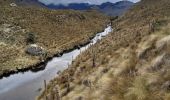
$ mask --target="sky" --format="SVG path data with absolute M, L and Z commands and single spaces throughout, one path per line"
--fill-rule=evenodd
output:
M 59 4 L 68 5 L 70 3 L 83 3 L 96 4 L 100 4 L 106 2 L 113 2 L 114 3 L 122 0 L 38 0 L 41 2 L 47 5 L 50 4 L 55 4 L 55 5 Z M 130 0 L 128 1 L 137 2 L 141 0 L 139 0 Z

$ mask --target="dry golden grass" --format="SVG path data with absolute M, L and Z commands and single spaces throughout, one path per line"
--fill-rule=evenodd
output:
M 170 73 L 169 66 L 170 62 L 169 35 L 170 31 L 169 30 L 170 17 L 169 10 L 170 0 L 143 0 L 136 5 L 128 12 L 117 20 L 113 22 L 113 29 L 115 30 L 104 39 L 88 50 L 80 55 L 71 66 L 71 67 L 63 72 L 60 76 L 53 80 L 51 84 L 49 84 L 49 90 L 46 91 L 51 94 L 50 89 L 53 89 L 53 85 L 59 85 L 59 87 L 63 86 L 67 81 L 63 81 L 65 75 L 69 74 L 73 80 L 69 83 L 74 85 L 73 86 L 72 90 L 65 95 L 61 95 L 61 98 L 65 100 L 169 100 L 170 84 Z M 96 67 L 92 67 L 92 55 L 91 51 L 92 49 L 96 51 L 97 58 L 96 61 Z M 89 79 L 92 83 L 91 87 L 84 86 L 81 81 Z M 44 93 L 37 99 L 44 100 Z M 59 89 L 61 91 L 67 88 L 63 87 Z
M 0 54 L 1 52 L 0 59 L 0 75 L 5 72 L 11 70 L 15 70 L 18 68 L 20 69 L 25 68 L 29 66 L 34 65 L 41 61 L 43 57 L 37 56 L 31 56 L 25 53 L 26 48 L 28 47 L 27 42 L 28 33 L 32 32 L 35 38 L 35 43 L 43 48 L 44 48 L 47 53 L 47 56 L 43 58 L 44 59 L 49 58 L 47 57 L 52 57 L 53 55 L 63 51 L 63 50 L 70 49 L 74 48 L 75 45 L 80 45 L 89 42 L 89 38 L 94 36 L 95 34 L 96 33 L 103 30 L 107 22 L 107 17 L 97 12 L 93 11 L 85 11 L 83 12 L 71 10 L 52 10 L 41 8 L 26 8 L 18 6 L 17 7 L 13 7 L 9 6 L 9 2 L 7 1 L 1 1 L 0 4 L 1 5 L 0 12 L 1 12 L 0 17 Z

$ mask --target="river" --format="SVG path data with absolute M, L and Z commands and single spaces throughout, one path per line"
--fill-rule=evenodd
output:
M 57 77 L 59 71 L 61 72 L 66 69 L 68 68 L 68 66 L 79 54 L 87 49 L 93 44 L 94 44 L 99 40 L 100 40 L 105 36 L 111 32 L 112 30 L 111 26 L 109 26 L 103 31 L 105 32 L 97 33 L 96 36 L 90 41 L 92 42 L 88 44 L 80 48 L 81 49 L 76 49 L 68 53 L 63 54 L 61 57 L 55 57 L 50 61 L 47 64 L 44 70 L 39 71 L 35 72 L 32 71 L 22 72 L 15 74 L 8 76 L 10 77 L 5 77 L 1 79 L 0 80 L 0 100 L 34 100 L 36 97 L 37 96 L 41 94 L 41 90 L 43 89 L 44 85 L 44 80 L 48 81 L 47 82 L 47 83 L 54 78 Z

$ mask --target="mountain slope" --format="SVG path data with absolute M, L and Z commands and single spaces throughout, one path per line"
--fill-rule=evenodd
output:
M 37 7 L 45 7 L 45 5 L 37 0 L 14 0 L 16 4 L 20 6 L 24 6 Z
M 170 32 L 169 28 L 170 24 L 170 13 L 169 15 L 170 8 L 170 0 L 142 0 L 123 16 L 118 19 L 113 21 L 113 32 L 103 40 L 98 43 L 92 47 L 87 51 L 83 53 L 70 65 L 69 69 L 65 70 L 60 76 L 56 78 L 49 84 L 48 89 L 45 93 L 49 96 L 53 96 L 53 94 L 59 95 L 62 100 L 77 100 L 81 99 L 86 100 L 170 100 L 169 88 L 170 84 L 170 71 L 169 67 L 170 59 L 169 61 L 170 53 L 169 43 L 170 39 Z M 39 99 L 44 100 L 44 94 Z M 57 92 L 53 91 L 53 90 L 57 89 Z
M 46 6 L 42 3 L 37 0 L 1 0 L 0 3 L 1 6 L 8 4 L 9 5 L 13 3 L 19 6 L 27 7 L 31 7 L 42 8 L 46 8 Z
M 103 4 L 99 6 L 101 12 L 105 13 L 106 15 L 115 16 L 115 15 L 118 16 L 122 15 L 124 13 L 134 5 L 134 3 L 127 1 L 121 1 L 119 2 L 118 2 L 114 4 L 107 2 L 108 3 L 103 3 Z
M 85 10 L 89 9 L 92 5 L 91 5 L 87 3 L 72 3 L 67 6 L 60 4 L 61 5 L 56 5 L 50 4 L 52 5 L 47 5 L 48 8 L 55 9 L 68 9 L 81 10 Z
M 57 9 L 66 9 L 81 10 L 87 10 L 94 9 L 103 13 L 110 16 L 119 16 L 126 12 L 129 9 L 134 5 L 134 3 L 129 1 L 121 1 L 114 3 L 107 2 L 100 5 L 96 5 L 85 3 L 72 3 L 66 6 L 61 4 L 57 5 L 49 4 L 51 5 L 46 5 L 42 3 L 37 0 L 6 0 L 5 2 L 12 3 L 14 3 L 18 5 L 19 6 L 34 7 L 44 8 Z M 4 3 L 3 1 L 0 1 L 1 4 Z
M 113 3 L 107 2 L 100 5 L 91 5 L 87 3 L 72 3 L 66 6 L 64 5 L 59 4 L 61 5 L 56 5 L 50 4 L 52 5 L 47 5 L 48 8 L 55 9 L 69 9 L 80 10 L 84 10 L 95 9 L 107 15 L 113 16 L 117 16 L 121 15 L 126 11 L 132 6 L 135 4 L 129 1 L 119 1 L 121 2 Z
M 16 6 L 10 6 L 12 0 L 7 0 L 0 3 L 1 8 L 0 9 L 1 14 L 0 15 L 0 76 L 7 74 L 11 72 L 16 72 L 23 69 L 27 69 L 37 67 L 36 65 L 42 63 L 57 54 L 61 53 L 65 50 L 73 49 L 78 45 L 82 45 L 89 42 L 89 38 L 94 37 L 95 33 L 102 30 L 105 26 L 107 21 L 107 17 L 99 13 L 92 11 L 87 12 L 83 12 L 71 10 L 52 10 L 41 8 L 36 7 L 34 8 L 30 7 Z

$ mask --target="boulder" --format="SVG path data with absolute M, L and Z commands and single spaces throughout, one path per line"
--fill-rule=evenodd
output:
M 45 54 L 45 50 L 41 47 L 35 44 L 33 44 L 29 45 L 26 49 L 26 53 L 27 53 L 33 56 L 40 56 Z

